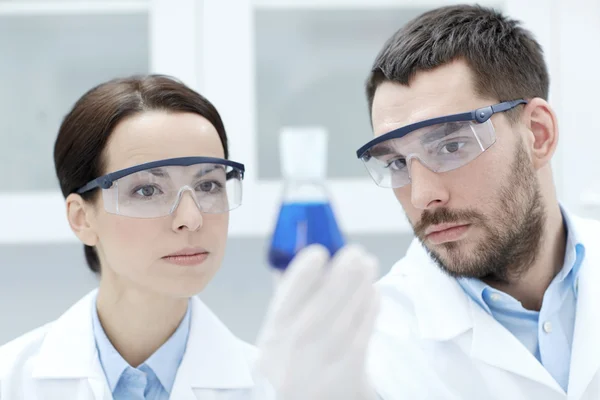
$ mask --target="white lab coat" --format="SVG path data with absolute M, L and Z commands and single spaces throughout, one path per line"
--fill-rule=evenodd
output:
M 417 240 L 413 241 L 407 253 L 377 285 L 383 296 L 381 312 L 369 350 L 369 374 L 382 399 L 388 400 L 442 399 L 562 400 L 583 400 L 600 399 L 600 222 L 569 216 L 585 249 L 585 256 L 579 273 L 578 295 L 568 390 L 568 395 L 522 343 L 471 299 L 454 279 L 443 273 L 431 259 Z
M 99 361 L 93 334 L 91 317 L 93 292 L 79 301 L 57 320 L 22 336 L 0 348 L 0 400 L 111 400 L 112 396 Z M 221 322 L 198 298 L 193 297 L 191 324 L 187 347 L 176 377 L 170 398 L 178 400 L 270 400 L 274 398 L 271 389 L 255 372 L 253 365 L 257 356 L 256 350 L 233 335 Z

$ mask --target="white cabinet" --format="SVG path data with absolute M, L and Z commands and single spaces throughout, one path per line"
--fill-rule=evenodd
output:
M 261 0 L 35 1 L 0 1 L 0 139 L 0 164 L 5 172 L 0 193 L 0 242 L 64 241 L 74 239 L 66 223 L 62 197 L 58 192 L 52 164 L 52 147 L 60 121 L 76 98 L 96 83 L 114 76 L 151 72 L 173 74 L 213 101 L 221 113 L 230 139 L 231 158 L 247 165 L 243 206 L 231 213 L 231 234 L 237 237 L 270 234 L 277 214 L 281 186 L 278 145 L 278 130 L 287 125 L 322 125 L 329 131 L 328 174 L 333 203 L 343 229 L 349 233 L 411 232 L 393 192 L 375 186 L 353 152 L 372 136 L 363 86 L 373 59 L 387 38 L 407 20 L 428 9 L 456 2 L 448 0 Z M 593 144 L 581 152 L 593 167 L 581 180 L 570 179 L 574 174 L 573 159 L 580 159 L 576 149 L 593 133 L 583 131 L 591 129 L 595 94 L 600 91 L 599 75 L 592 76 L 598 57 L 595 47 L 600 38 L 598 6 L 582 0 L 567 5 L 557 0 L 499 0 L 478 2 L 500 8 L 530 28 L 544 48 L 551 75 L 551 102 L 558 112 L 562 135 L 558 153 L 553 162 L 560 197 L 570 207 L 579 210 L 578 194 L 600 167 L 593 166 Z M 583 23 L 574 31 L 581 16 Z M 587 33 L 586 40 L 576 38 Z
M 172 74 L 198 89 L 200 42 L 202 35 L 197 35 L 202 3 L 194 0 L 148 0 L 126 1 L 120 0 L 90 1 L 84 0 L 54 1 L 0 0 L 0 144 L 0 166 L 3 172 L 0 190 L 0 243 L 50 242 L 75 240 L 66 222 L 63 199 L 59 191 L 53 165 L 53 146 L 61 120 L 79 97 L 94 85 L 114 77 L 157 72 Z
M 600 75 L 597 68 L 600 63 L 600 0 L 575 0 L 567 2 L 558 1 L 554 13 L 560 16 L 559 23 L 555 28 L 555 39 L 560 50 L 560 56 L 557 60 L 559 96 L 554 99 L 558 108 L 563 149 L 560 169 L 554 171 L 560 175 L 562 186 L 562 197 L 569 206 L 582 215 L 600 219 L 600 163 L 599 159 L 600 139 L 600 130 L 598 126 L 598 95 L 600 91 Z

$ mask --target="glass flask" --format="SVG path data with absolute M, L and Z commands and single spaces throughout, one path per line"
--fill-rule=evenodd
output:
M 329 250 L 331 256 L 346 244 L 333 210 L 326 184 L 327 131 L 320 127 L 285 127 L 280 134 L 280 156 L 284 185 L 277 222 L 271 240 L 268 256 L 269 266 L 283 272 L 295 256 L 302 248 L 315 243 L 321 244 Z

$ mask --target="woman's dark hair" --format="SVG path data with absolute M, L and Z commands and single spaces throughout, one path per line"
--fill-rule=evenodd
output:
M 197 114 L 207 119 L 216 129 L 224 149 L 225 158 L 228 158 L 228 146 L 226 132 L 218 111 L 206 98 L 175 79 L 164 75 L 147 75 L 116 79 L 101 84 L 91 89 L 80 98 L 62 121 L 54 147 L 54 160 L 56 172 L 62 193 L 65 198 L 90 181 L 105 173 L 104 150 L 113 131 L 117 124 L 126 118 L 145 111 L 162 110 L 169 112 L 187 112 Z M 100 273 L 100 262 L 94 247 L 84 245 L 85 256 L 89 267 L 93 272 Z M 99 191 L 95 190 L 81 195 L 86 200 L 91 200 Z

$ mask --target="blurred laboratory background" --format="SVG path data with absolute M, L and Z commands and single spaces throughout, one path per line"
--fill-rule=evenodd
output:
M 54 319 L 98 283 L 85 264 L 82 248 L 67 225 L 62 197 L 58 189 L 52 161 L 53 144 L 61 121 L 76 99 L 93 86 L 112 77 L 159 72 L 175 76 L 210 99 L 220 111 L 228 131 L 232 159 L 245 163 L 244 205 L 231 213 L 230 238 L 223 268 L 200 296 L 242 340 L 254 341 L 273 289 L 267 258 L 270 236 L 274 227 L 282 188 L 278 134 L 286 127 L 318 126 L 328 131 L 327 184 L 336 216 L 348 242 L 359 242 L 379 257 L 382 275 L 403 255 L 413 235 L 391 191 L 375 187 L 354 152 L 372 136 L 363 85 L 372 62 L 386 39 L 411 18 L 431 8 L 455 2 L 440 0 L 145 0 L 0 0 L 0 166 L 3 171 L 0 200 L 0 344 Z M 597 98 L 600 91 L 600 0 L 485 0 L 477 3 L 495 7 L 524 22 L 544 48 L 551 75 L 551 103 L 557 112 L 561 134 L 559 148 L 553 163 L 559 197 L 567 208 L 583 216 L 600 217 L 600 164 L 598 160 Z

